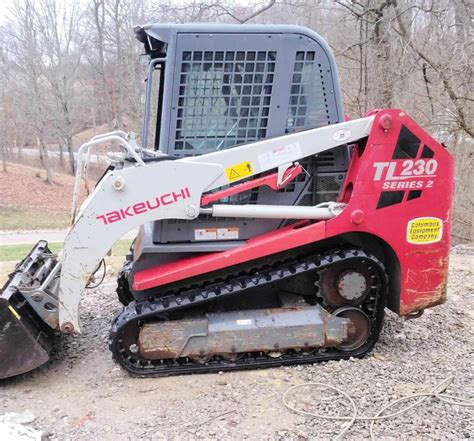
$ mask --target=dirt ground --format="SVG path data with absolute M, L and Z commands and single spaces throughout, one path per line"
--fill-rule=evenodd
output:
M 8 163 L 8 172 L 0 172 L 0 230 L 27 230 L 47 228 L 66 228 L 70 217 L 74 178 L 71 174 L 55 171 L 53 175 L 53 184 L 47 184 L 45 180 L 45 170 L 20 164 Z M 82 194 L 81 199 L 86 195 Z
M 310 381 L 322 382 L 340 387 L 358 402 L 362 414 L 373 415 L 385 404 L 401 396 L 427 391 L 449 375 L 456 376 L 449 393 L 473 399 L 473 338 L 474 248 L 459 246 L 452 252 L 448 303 L 427 311 L 417 320 L 401 320 L 391 313 L 387 315 L 382 336 L 372 355 L 364 359 L 254 371 L 147 379 L 132 378 L 114 363 L 107 348 L 108 329 L 112 318 L 120 307 L 114 296 L 115 282 L 111 278 L 99 289 L 87 293 L 82 304 L 83 336 L 64 339 L 52 361 L 35 372 L 0 382 L 0 415 L 9 412 L 30 411 L 37 417 L 31 426 L 44 432 L 50 440 L 234 439 L 302 440 L 333 437 L 341 430 L 341 424 L 297 415 L 286 409 L 281 402 L 283 393 L 291 386 Z M 420 407 L 392 420 L 377 424 L 375 430 L 377 437 L 388 439 L 415 437 L 419 439 L 464 439 L 474 435 L 472 409 L 449 405 L 431 400 Z M 358 422 L 350 431 L 346 438 L 359 439 L 368 437 L 368 424 Z M 295 395 L 295 404 L 310 410 L 314 396 L 308 391 Z M 331 392 L 327 392 L 332 404 L 340 402 Z M 335 410 L 326 404 L 328 411 Z
M 8 173 L 0 172 L 0 186 L 2 189 L 2 206 L 7 206 L 40 208 L 45 206 L 49 209 L 56 207 L 57 213 L 61 213 L 65 211 L 69 214 L 71 203 L 71 198 L 74 181 L 74 176 L 62 173 L 54 173 L 54 183 L 50 185 L 45 182 L 45 174 L 44 170 L 22 165 L 14 164 L 8 164 Z M 36 177 L 38 173 L 40 177 Z

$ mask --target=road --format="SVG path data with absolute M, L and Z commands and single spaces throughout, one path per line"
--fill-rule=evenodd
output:
M 38 157 L 39 159 L 40 153 L 38 149 L 32 149 L 28 148 L 22 150 L 22 155 L 24 155 L 32 157 Z M 57 150 L 48 150 L 48 154 L 50 158 L 55 158 L 59 159 L 60 157 L 60 152 Z M 90 155 L 90 162 L 93 163 L 98 163 L 99 161 L 98 156 L 105 156 L 103 155 L 98 155 L 94 153 Z M 75 152 L 74 152 L 74 157 L 76 161 L 79 153 Z M 68 155 L 67 151 L 64 151 L 64 158 L 66 158 L 67 160 Z

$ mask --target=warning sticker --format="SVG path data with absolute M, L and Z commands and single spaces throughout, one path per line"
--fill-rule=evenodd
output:
M 239 227 L 230 227 L 228 228 L 215 228 L 199 229 L 195 229 L 195 240 L 198 241 L 223 240 L 239 239 Z
M 231 167 L 226 168 L 226 173 L 229 181 L 231 182 L 253 175 L 253 168 L 251 162 L 247 161 L 235 165 Z
M 210 240 L 216 240 L 217 238 L 217 228 L 209 228 L 207 229 L 196 229 L 194 230 L 195 234 L 195 240 L 201 240 L 205 241 Z
M 296 142 L 285 146 L 277 147 L 268 152 L 263 153 L 259 155 L 259 159 L 260 165 L 262 169 L 267 170 L 278 167 L 278 166 L 295 161 L 302 158 L 302 153 L 300 143 Z
M 443 232 L 443 223 L 441 219 L 430 217 L 424 218 L 417 218 L 408 222 L 407 229 L 407 242 L 414 244 L 429 244 L 438 242 L 441 240 Z
M 221 240 L 230 239 L 238 239 L 239 237 L 239 228 L 237 227 L 233 227 L 229 228 L 218 228 L 217 231 L 217 238 Z

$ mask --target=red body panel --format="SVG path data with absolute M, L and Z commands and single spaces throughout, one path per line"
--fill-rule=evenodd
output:
M 399 312 L 403 315 L 444 302 L 446 294 L 451 223 L 451 207 L 454 185 L 454 162 L 447 150 L 436 141 L 400 110 L 384 110 L 378 112 L 365 147 L 354 152 L 340 199 L 348 205 L 341 214 L 331 220 L 312 223 L 304 221 L 249 240 L 244 246 L 220 253 L 212 253 L 185 259 L 137 272 L 134 277 L 133 288 L 140 291 L 227 267 L 349 232 L 368 233 L 382 240 L 397 256 L 400 266 L 400 299 Z

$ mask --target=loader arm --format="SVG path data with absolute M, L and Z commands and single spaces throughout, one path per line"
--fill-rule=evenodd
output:
M 195 219 L 199 214 L 202 194 L 276 168 L 285 167 L 303 158 L 320 153 L 346 143 L 352 143 L 368 136 L 371 130 L 374 116 L 257 142 L 222 151 L 184 159 L 137 164 L 108 172 L 82 206 L 80 212 L 66 237 L 57 270 L 59 276 L 58 295 L 59 329 L 64 332 L 80 332 L 79 305 L 81 294 L 95 268 L 117 240 L 129 231 L 148 222 L 163 219 Z

